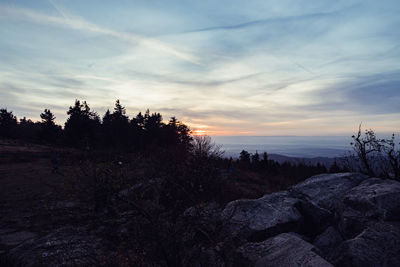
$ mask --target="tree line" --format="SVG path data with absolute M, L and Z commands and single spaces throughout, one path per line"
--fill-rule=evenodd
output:
M 260 153 L 256 152 L 252 154 L 245 150 L 242 150 L 238 159 L 232 164 L 238 168 L 256 173 L 268 180 L 272 177 L 276 177 L 280 181 L 286 181 L 290 184 L 298 183 L 299 182 L 314 175 L 324 173 L 337 173 L 350 171 L 346 167 L 339 164 L 335 161 L 330 167 L 320 163 L 314 164 L 309 164 L 303 161 L 294 162 L 286 161 L 281 163 L 269 158 L 267 152 Z
M 16 116 L 5 108 L 0 109 L 0 137 L 14 139 L 18 139 L 49 144 L 65 145 L 82 149 L 105 148 L 136 151 L 156 146 L 166 147 L 167 146 L 181 149 L 185 152 L 191 144 L 192 139 L 189 127 L 174 117 L 171 117 L 169 121 L 165 123 L 160 113 L 150 113 L 149 108 L 145 113 L 139 112 L 135 117 L 131 118 L 126 114 L 126 109 L 117 99 L 113 110 L 107 110 L 101 118 L 96 112 L 91 109 L 86 101 L 75 100 L 74 105 L 70 106 L 67 112 L 68 117 L 63 127 L 55 123 L 55 116 L 49 109 L 45 109 L 40 115 L 41 121 L 35 122 L 25 117 L 18 120 Z

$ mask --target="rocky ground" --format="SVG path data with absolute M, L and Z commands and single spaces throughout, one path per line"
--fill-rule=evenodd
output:
M 325 174 L 312 177 L 288 190 L 265 195 L 258 199 L 243 199 L 234 201 L 222 206 L 216 203 L 203 203 L 189 208 L 180 214 L 172 214 L 166 209 L 161 211 L 157 194 L 145 188 L 153 188 L 154 180 L 138 183 L 127 189 L 115 193 L 111 198 L 112 209 L 106 209 L 99 214 L 88 199 L 77 190 L 70 190 L 65 177 L 74 176 L 75 167 L 67 164 L 62 167 L 63 175 L 53 173 L 45 150 L 40 157 L 36 154 L 34 159 L 11 158 L 11 154 L 0 157 L 0 265 L 5 266 L 202 266 L 400 266 L 400 182 L 369 177 L 355 173 Z M 141 194 L 141 201 L 136 197 Z
M 234 250 L 235 260 L 230 264 L 237 264 L 241 261 L 243 266 L 251 265 L 262 266 L 400 266 L 400 238 L 399 234 L 400 194 L 400 183 L 396 181 L 371 178 L 356 173 L 345 173 L 341 174 L 327 174 L 315 176 L 293 187 L 289 190 L 268 195 L 256 200 L 240 200 L 229 203 L 222 214 L 228 234 L 235 236 L 239 241 L 240 246 Z

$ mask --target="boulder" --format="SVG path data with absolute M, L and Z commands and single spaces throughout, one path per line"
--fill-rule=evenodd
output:
M 330 226 L 321 234 L 316 237 L 313 243 L 313 245 L 319 249 L 323 254 L 327 256 L 331 254 L 343 241 L 343 239 L 340 234 L 334 227 Z
M 266 195 L 261 198 L 252 200 L 247 199 L 230 202 L 222 212 L 222 219 L 224 223 L 223 235 L 228 235 L 232 237 L 237 237 L 242 240 L 253 241 L 261 241 L 271 236 L 284 232 L 297 230 L 300 227 L 303 217 L 296 207 L 301 201 L 288 195 L 286 191 L 272 194 Z
M 337 248 L 331 257 L 331 261 L 337 266 L 358 266 L 362 267 L 373 266 L 400 266 L 400 229 L 394 225 L 386 223 L 377 223 L 367 228 L 354 238 L 347 240 Z
M 318 206 L 313 203 L 306 200 L 302 200 L 295 206 L 303 216 L 303 220 L 299 232 L 313 239 L 317 235 L 321 233 L 334 222 L 334 217 L 333 213 L 328 210 Z
M 236 266 L 255 266 L 259 267 L 264 266 L 279 266 L 283 267 L 288 266 L 313 266 L 317 267 L 328 266 L 334 266 L 318 255 L 314 246 L 298 237 L 297 235 L 288 233 L 283 233 L 259 243 L 247 243 L 237 249 L 237 258 L 234 264 Z
M 337 201 L 350 190 L 354 187 L 359 185 L 363 181 L 368 178 L 365 175 L 357 173 L 338 173 L 336 174 L 323 174 L 314 176 L 294 186 L 290 190 L 291 194 L 297 197 L 301 197 L 307 200 L 316 204 L 321 207 L 332 211 L 335 209 Z
M 344 235 L 351 238 L 363 231 L 369 224 L 381 221 L 400 221 L 400 182 L 392 180 L 386 180 L 375 178 L 370 178 L 351 190 L 345 195 L 340 203 L 338 211 L 340 218 L 339 228 Z
M 187 253 L 189 254 L 187 258 L 183 259 L 182 265 L 185 266 L 201 267 L 203 266 L 222 267 L 226 266 L 224 261 L 223 259 L 216 250 L 208 248 L 209 249 L 203 248 L 197 248 L 191 253 Z

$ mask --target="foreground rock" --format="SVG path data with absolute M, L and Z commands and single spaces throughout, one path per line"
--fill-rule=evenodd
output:
M 19 265 L 28 267 L 31 266 L 86 266 L 101 265 L 106 256 L 101 254 L 101 240 L 93 236 L 89 236 L 84 232 L 71 228 L 64 228 L 58 230 L 53 233 L 38 239 L 31 239 L 11 250 L 8 257 L 12 259 L 13 262 L 17 262 Z
M 368 177 L 362 174 L 356 173 L 339 173 L 337 174 L 323 174 L 312 177 L 299 184 L 292 187 L 291 190 L 292 194 L 296 194 L 300 197 L 304 197 L 311 202 L 312 202 L 323 208 L 330 210 L 334 210 L 337 203 L 341 198 L 345 194 L 354 187 L 358 185 Z
M 337 266 L 400 266 L 400 229 L 390 224 L 379 223 L 369 227 L 354 238 L 347 240 L 339 246 L 337 250 L 330 256 L 332 262 Z
M 229 232 L 229 235 L 234 236 L 249 241 L 261 241 L 267 238 L 284 232 L 295 231 L 303 233 L 309 233 L 312 231 L 318 232 L 326 228 L 326 224 L 331 217 L 330 213 L 324 209 L 317 206 L 312 203 L 303 200 L 292 196 L 289 192 L 285 191 L 267 195 L 259 199 L 251 200 L 240 200 L 229 203 L 222 213 L 222 218 L 225 223 L 225 230 Z
M 400 266 L 400 221 L 400 183 L 396 181 L 371 178 L 361 174 L 345 173 L 341 174 L 329 174 L 314 176 L 286 191 L 267 195 L 259 199 L 251 200 L 240 200 L 229 203 L 221 215 L 225 224 L 224 235 L 237 237 L 238 243 L 236 260 L 227 265 L 238 266 L 326 266 L 333 264 L 340 266 Z M 290 232 L 299 233 L 301 237 L 295 234 L 286 234 Z
M 155 209 L 151 201 L 156 193 L 150 184 L 142 184 L 119 193 L 115 198 L 115 203 L 119 203 L 119 212 L 115 218 L 109 214 L 104 219 L 110 226 L 103 231 L 87 231 L 83 228 L 60 228 L 41 238 L 28 231 L 0 230 L 0 265 L 2 264 L 1 254 L 7 254 L 7 259 L 14 263 L 24 266 L 96 266 L 100 265 L 125 266 L 122 264 L 109 261 L 107 257 L 119 257 L 117 251 L 112 255 L 111 248 L 106 246 L 106 238 L 99 233 L 106 233 L 125 242 L 143 237 L 143 242 L 137 245 L 136 250 L 127 252 L 127 255 L 142 256 L 132 259 L 131 265 L 138 266 L 162 266 L 330 266 L 400 266 L 400 182 L 367 177 L 360 174 L 345 173 L 343 174 L 329 174 L 314 176 L 288 190 L 266 195 L 258 199 L 243 199 L 228 203 L 225 208 L 215 203 L 200 204 L 190 208 L 178 215 L 174 225 L 160 227 L 161 223 L 170 224 L 169 217 L 159 219 L 155 227 L 150 219 L 145 221 L 142 213 L 151 215 L 151 211 Z M 141 236 L 142 229 L 151 229 L 154 233 L 153 240 L 149 241 L 149 236 Z M 133 202 L 145 210 L 133 210 L 126 202 Z M 179 229 L 179 231 L 156 231 L 159 229 Z M 168 257 L 160 256 L 160 248 Z M 166 240 L 174 241 L 170 243 L 161 243 Z M 140 193 L 141 199 L 135 198 Z
M 316 237 L 313 243 L 314 246 L 318 247 L 323 254 L 327 256 L 331 254 L 343 241 L 343 239 L 339 232 L 332 226 L 330 226 L 321 234 Z
M 382 221 L 400 221 L 400 183 L 393 180 L 384 180 L 376 178 L 372 178 L 365 181 L 358 186 L 349 191 L 343 198 L 340 203 L 338 212 L 341 216 L 341 220 L 339 225 L 343 234 L 351 238 L 363 231 L 369 224 Z
M 271 236 L 284 232 L 298 229 L 303 218 L 296 206 L 300 204 L 300 200 L 292 197 L 286 192 L 280 192 L 264 196 L 260 199 L 252 200 L 238 200 L 228 204 L 222 214 L 222 218 L 226 223 L 226 227 L 225 231 L 234 236 L 237 236 L 241 239 L 245 239 L 249 241 L 261 241 Z
M 238 260 L 236 263 L 242 262 L 243 265 L 266 266 L 308 266 L 313 267 L 334 266 L 314 252 L 317 249 L 312 245 L 293 234 L 284 233 L 258 243 L 248 243 L 242 246 L 237 249 L 238 254 Z

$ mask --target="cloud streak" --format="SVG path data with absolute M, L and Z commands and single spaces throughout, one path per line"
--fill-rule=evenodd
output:
M 330 12 L 328 13 L 318 13 L 308 14 L 297 16 L 292 16 L 286 17 L 272 18 L 249 21 L 242 23 L 232 25 L 228 25 L 211 27 L 196 29 L 187 32 L 202 32 L 209 31 L 232 30 L 236 30 L 250 27 L 259 26 L 270 24 L 291 23 L 297 22 L 300 20 L 312 20 L 329 16 L 333 16 L 339 12 Z
M 161 111 L 166 119 L 174 115 L 195 127 L 201 127 L 214 134 L 294 135 L 323 134 L 350 134 L 362 120 L 368 127 L 390 130 L 400 126 L 399 115 L 400 79 L 400 39 L 395 30 L 400 27 L 399 6 L 398 1 L 388 1 L 383 5 L 367 0 L 352 5 L 345 1 L 312 0 L 302 3 L 295 0 L 236 2 L 221 0 L 218 5 L 210 2 L 184 2 L 175 0 L 158 2 L 140 1 L 96 1 L 96 5 L 86 1 L 21 1 L 17 7 L 11 0 L 3 0 L 10 3 L 0 5 L 0 56 L 0 96 L 11 109 L 30 112 L 25 115 L 35 118 L 50 104 L 56 111 L 57 120 L 62 123 L 66 116 L 65 111 L 75 98 L 85 99 L 101 114 L 113 105 L 115 99 L 120 99 L 131 117 L 148 108 L 154 111 Z
M 134 45 L 142 45 L 152 50 L 155 50 L 170 55 L 185 61 L 195 64 L 200 64 L 200 61 L 195 57 L 188 53 L 182 52 L 167 44 L 156 39 L 145 37 L 130 33 L 117 31 L 102 27 L 92 23 L 88 22 L 81 18 L 68 16 L 58 17 L 44 14 L 24 8 L 17 8 L 6 6 L 0 6 L 0 18 L 12 18 L 32 21 L 38 23 L 50 25 L 56 25 L 82 31 L 87 31 L 95 33 L 103 34 L 118 38 L 128 42 Z M 59 8 L 57 9 L 60 13 Z

